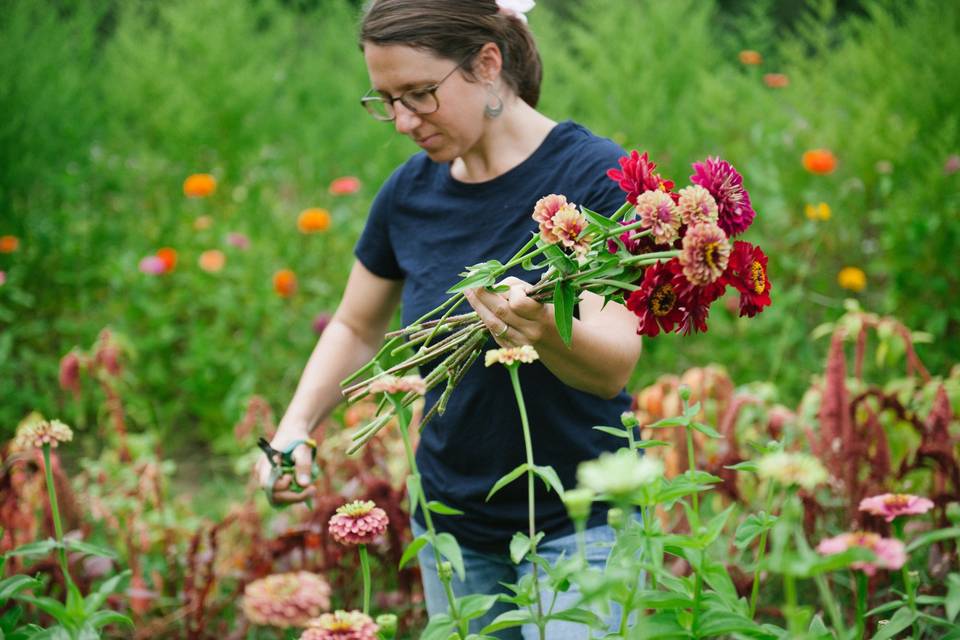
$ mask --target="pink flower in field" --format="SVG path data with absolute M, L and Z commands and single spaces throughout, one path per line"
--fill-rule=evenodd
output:
M 242 250 L 250 249 L 250 239 L 244 234 L 236 232 L 232 232 L 228 234 L 227 239 L 228 244 Z
M 553 217 L 559 210 L 568 204 L 566 197 L 562 195 L 550 194 L 540 199 L 536 204 L 532 216 L 534 220 L 538 222 L 540 234 L 544 241 L 550 244 L 554 244 L 559 241 L 553 232 Z
M 860 503 L 859 510 L 868 512 L 874 515 L 883 517 L 888 522 L 892 522 L 897 516 L 920 514 L 925 513 L 934 507 L 934 503 L 929 499 L 908 494 L 895 494 L 887 493 L 863 499 Z
M 329 531 L 336 541 L 346 545 L 370 544 L 376 540 L 385 530 L 389 522 L 388 518 L 384 510 L 375 506 L 374 501 L 361 501 L 357 500 L 346 504 L 339 507 L 329 521 L 328 526 Z
M 960 170 L 960 155 L 952 154 L 947 159 L 944 165 L 944 175 L 950 175 Z
M 683 238 L 679 261 L 682 266 L 684 275 L 689 282 L 695 285 L 705 285 L 716 281 L 720 278 L 727 266 L 730 255 L 731 248 L 726 235 L 720 227 L 712 223 L 704 223 L 690 227 Z
M 678 207 L 682 218 L 682 222 L 688 226 L 705 222 L 717 223 L 718 217 L 718 207 L 712 195 L 703 187 L 699 185 L 693 185 L 684 188 L 679 191 Z
M 162 258 L 156 255 L 151 255 L 143 258 L 139 263 L 138 268 L 142 272 L 149 275 L 161 275 L 167 272 L 167 264 Z
M 636 210 L 645 229 L 651 229 L 654 241 L 658 244 L 672 244 L 679 236 L 679 228 L 681 224 L 681 216 L 680 211 L 669 194 L 663 191 L 646 191 L 637 197 Z
M 576 205 L 571 203 L 562 207 L 552 218 L 552 232 L 558 243 L 571 250 L 576 254 L 581 255 L 585 254 L 589 248 L 589 238 L 580 236 L 588 224 L 586 217 L 576 209 Z
M 377 640 L 377 634 L 379 627 L 370 617 L 359 611 L 348 611 L 339 610 L 333 613 L 325 613 L 319 617 L 309 621 L 308 627 L 300 637 L 300 640 Z
M 325 312 L 321 312 L 315 316 L 312 325 L 313 330 L 318 336 L 323 334 L 323 333 L 331 321 L 331 315 Z
M 420 376 L 414 375 L 399 377 L 389 375 L 385 375 L 372 382 L 369 389 L 371 394 L 386 393 L 390 394 L 399 393 L 407 393 L 412 392 L 418 395 L 425 395 L 426 391 L 425 382 Z
M 705 188 L 715 199 L 718 209 L 718 224 L 730 237 L 743 232 L 749 227 L 756 215 L 752 207 L 748 192 L 744 189 L 741 176 L 731 164 L 719 158 L 708 157 L 704 163 L 693 163 L 694 172 L 690 181 Z
M 80 378 L 81 360 L 76 351 L 71 351 L 61 358 L 59 368 L 59 383 L 62 390 L 69 391 L 76 399 L 81 393 Z
M 861 547 L 872 551 L 877 557 L 871 562 L 855 562 L 850 566 L 855 569 L 860 569 L 870 576 L 875 575 L 877 568 L 893 570 L 900 569 L 906 561 L 907 557 L 903 542 L 895 539 L 883 538 L 877 534 L 868 532 L 851 532 L 821 541 L 817 547 L 817 551 L 825 555 L 830 555 L 843 552 L 853 547 Z
M 320 575 L 304 571 L 270 575 L 248 584 L 245 589 L 242 607 L 245 616 L 252 624 L 281 628 L 302 627 L 329 607 L 330 586 Z
M 5 271 L 0 271 L 0 286 L 2 286 L 6 283 L 7 277 L 7 276 Z
M 333 195 L 337 196 L 348 195 L 355 193 L 360 189 L 361 183 L 358 178 L 351 176 L 345 176 L 333 180 L 329 187 L 329 192 Z

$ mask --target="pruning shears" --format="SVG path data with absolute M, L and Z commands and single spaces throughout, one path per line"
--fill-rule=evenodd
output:
M 265 438 L 261 437 L 256 444 L 263 451 L 271 465 L 271 469 L 268 486 L 264 487 L 268 502 L 275 508 L 284 508 L 290 504 L 275 502 L 273 495 L 273 487 L 277 480 L 283 476 L 289 474 L 292 480 L 288 490 L 297 493 L 302 493 L 307 487 L 299 484 L 295 472 L 295 465 L 292 454 L 297 447 L 305 444 L 311 449 L 311 481 L 317 478 L 319 474 L 319 468 L 315 460 L 317 447 L 316 441 L 311 438 L 294 440 L 281 450 L 273 448 Z M 308 508 L 312 508 L 311 501 L 306 501 Z

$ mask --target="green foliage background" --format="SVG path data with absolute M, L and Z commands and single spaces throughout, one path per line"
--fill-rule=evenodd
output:
M 183 444 L 201 438 L 229 450 L 232 427 L 251 393 L 262 393 L 282 412 L 315 340 L 310 321 L 320 311 L 333 312 L 370 202 L 391 169 L 416 150 L 411 143 L 363 115 L 356 101 L 369 85 L 355 39 L 358 8 L 345 0 L 293 3 L 223 0 L 101 3 L 90 0 L 13 0 L 0 5 L 0 233 L 20 237 L 20 251 L 0 256 L 8 281 L 0 289 L 0 428 L 8 434 L 31 408 L 82 425 L 96 423 L 98 402 L 72 400 L 57 384 L 58 358 L 75 346 L 87 348 L 106 325 L 124 337 L 130 358 L 123 384 L 132 421 Z M 739 167 L 759 215 L 746 237 L 769 253 L 775 306 L 749 322 L 716 304 L 707 335 L 648 339 L 635 384 L 696 365 L 720 361 L 738 382 L 770 380 L 793 405 L 827 350 L 810 331 L 840 315 L 846 293 L 836 282 L 838 269 L 852 264 L 867 272 L 868 286 L 858 297 L 865 308 L 894 315 L 933 338 L 919 353 L 935 372 L 943 372 L 960 358 L 960 304 L 956 303 L 960 173 L 945 173 L 944 161 L 960 149 L 957 109 L 960 99 L 960 4 L 929 0 L 864 2 L 860 11 L 839 16 L 832 1 L 810 1 L 785 25 L 781 4 L 767 0 L 724 8 L 709 0 L 543 0 L 530 16 L 546 65 L 541 110 L 557 120 L 572 118 L 630 148 L 649 151 L 667 176 L 686 184 L 692 161 L 719 154 Z M 138 272 L 137 262 L 163 245 L 177 248 L 181 261 L 173 273 L 157 279 Z M 315 205 L 331 209 L 334 225 L 325 235 L 301 236 L 294 225 L 299 211 Z M 828 177 L 807 174 L 799 161 L 805 149 L 828 147 L 840 158 L 837 171 Z M 208 200 L 188 201 L 182 196 L 182 179 L 194 172 L 213 172 L 220 187 Z M 271 274 L 286 266 L 299 274 L 300 291 L 286 301 L 272 293 Z M 228 252 L 227 268 L 215 276 L 196 268 L 198 254 L 212 247 Z M 358 195 L 334 199 L 326 188 L 339 175 L 357 175 L 365 185 Z M 829 203 L 831 220 L 813 222 L 804 215 L 805 203 Z M 227 232 L 247 233 L 253 244 L 246 253 L 225 245 Z M 788 74 L 789 87 L 771 90 L 761 79 L 770 71 Z M 743 48 L 763 53 L 761 67 L 743 66 L 736 57 Z M 192 224 L 200 214 L 214 217 L 212 228 L 197 232 Z

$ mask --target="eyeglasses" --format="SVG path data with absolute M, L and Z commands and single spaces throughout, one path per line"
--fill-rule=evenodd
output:
M 425 115 L 436 112 L 440 106 L 436 93 L 442 83 L 461 67 L 466 60 L 459 63 L 439 81 L 431 85 L 406 91 L 397 97 L 381 95 L 378 91 L 371 89 L 361 99 L 361 104 L 374 119 L 387 122 L 395 120 L 396 114 L 394 103 L 398 101 L 414 114 Z

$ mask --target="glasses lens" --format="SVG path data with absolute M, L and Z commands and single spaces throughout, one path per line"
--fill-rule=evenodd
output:
M 362 103 L 365 109 L 369 112 L 371 116 L 378 120 L 387 121 L 392 120 L 394 116 L 392 105 L 386 101 L 378 97 L 372 96 L 367 96 L 362 99 Z
M 433 113 L 438 110 L 439 105 L 435 95 L 436 86 L 429 90 L 415 90 L 404 93 L 400 98 L 400 102 L 411 111 L 420 115 Z

